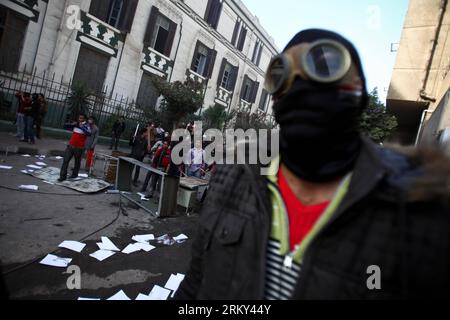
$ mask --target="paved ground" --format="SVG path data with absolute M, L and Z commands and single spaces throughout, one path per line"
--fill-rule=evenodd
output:
M 192 240 L 195 234 L 198 215 L 185 216 L 181 214 L 173 218 L 158 219 L 128 203 L 123 206 L 127 215 L 119 214 L 119 195 L 101 193 L 94 195 L 83 195 L 62 187 L 48 184 L 20 172 L 26 165 L 35 162 L 37 158 L 26 158 L 19 154 L 10 154 L 6 157 L 5 152 L 0 152 L 0 165 L 14 166 L 12 170 L 0 170 L 0 259 L 11 298 L 16 299 L 75 299 L 80 296 L 89 297 L 108 298 L 121 289 L 133 300 L 139 293 L 148 294 L 155 284 L 164 285 L 172 273 L 185 273 L 188 267 Z M 128 255 L 119 252 L 101 263 L 88 255 L 97 250 L 96 242 L 103 236 L 107 236 L 121 249 L 130 243 L 132 235 L 152 233 L 158 236 L 165 234 L 175 236 L 184 233 L 190 238 L 185 243 L 168 246 L 157 245 L 156 249 L 148 253 L 142 251 Z M 73 258 L 73 263 L 81 268 L 81 290 L 68 290 L 66 284 L 69 275 L 65 274 L 65 269 L 44 266 L 32 261 L 57 249 L 58 244 L 65 240 L 80 240 L 118 218 L 113 224 L 89 237 L 86 241 L 87 245 L 80 254 L 64 249 L 57 250 L 56 255 Z M 44 139 L 33 146 L 18 144 L 17 139 L 8 133 L 0 132 L 0 150 L 4 150 L 6 146 L 36 149 L 36 153 L 43 154 L 57 150 L 64 151 L 65 141 L 54 139 Z M 3 188 L 15 189 L 22 184 L 33 184 L 39 186 L 39 192 L 53 194 L 27 193 Z M 59 167 L 61 162 L 47 159 L 49 165 Z M 107 147 L 101 145 L 97 151 L 110 153 Z

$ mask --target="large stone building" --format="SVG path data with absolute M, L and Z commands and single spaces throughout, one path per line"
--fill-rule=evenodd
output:
M 450 140 L 450 95 L 449 91 L 450 85 L 450 41 L 449 37 L 450 21 L 450 7 L 447 0 L 410 0 L 409 8 L 406 16 L 400 44 L 387 99 L 387 106 L 389 111 L 397 116 L 399 121 L 399 127 L 397 141 L 406 144 L 413 144 L 417 142 L 427 143 L 441 141 L 446 139 Z
M 110 96 L 123 95 L 136 102 L 141 108 L 153 107 L 157 104 L 158 96 L 152 84 L 151 77 L 162 77 L 171 82 L 190 78 L 205 85 L 204 108 L 217 104 L 225 105 L 228 109 L 242 107 L 253 112 L 265 112 L 269 117 L 271 100 L 264 88 L 264 73 L 272 57 L 278 51 L 272 39 L 240 0 L 14 0 L 0 0 L 0 70 L 11 72 L 22 70 L 26 73 L 53 74 L 69 85 L 71 81 L 86 83 L 90 88 L 101 91 Z

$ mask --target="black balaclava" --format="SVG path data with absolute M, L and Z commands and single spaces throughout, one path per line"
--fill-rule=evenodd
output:
M 290 42 L 284 51 L 300 43 L 311 42 L 321 39 L 331 39 L 340 43 L 347 48 L 358 71 L 362 82 L 362 96 L 357 96 L 340 91 L 335 85 L 323 85 L 297 78 L 288 92 L 277 99 L 274 105 L 275 118 L 280 125 L 280 152 L 282 161 L 296 176 L 311 182 L 326 182 L 341 177 L 352 170 L 361 149 L 362 143 L 359 131 L 359 119 L 368 101 L 366 82 L 358 54 L 353 45 L 341 36 L 333 32 L 316 29 L 310 29 L 298 33 Z

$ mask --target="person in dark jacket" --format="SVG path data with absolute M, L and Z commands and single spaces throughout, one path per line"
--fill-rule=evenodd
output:
M 117 151 L 121 136 L 125 130 L 126 128 L 125 119 L 122 115 L 114 124 L 112 130 L 111 142 L 110 147 L 111 151 L 114 148 L 115 151 Z
M 37 94 L 33 94 L 32 97 L 31 104 L 27 104 L 25 108 L 24 107 L 25 115 L 24 138 L 21 142 L 27 142 L 31 144 L 35 144 L 35 133 L 34 128 L 35 122 L 38 117 L 40 106 L 40 105 Z
M 280 126 L 280 155 L 271 163 L 268 176 L 261 176 L 258 165 L 219 165 L 210 185 L 208 196 L 202 209 L 197 236 L 193 243 L 190 268 L 176 295 L 176 299 L 260 300 L 265 299 L 385 299 L 450 298 L 450 292 L 450 189 L 450 160 L 438 152 L 417 150 L 406 152 L 377 145 L 360 135 L 358 121 L 368 102 L 366 82 L 358 53 L 352 44 L 341 36 L 329 31 L 313 29 L 301 32 L 294 37 L 281 54 L 273 59 L 266 74 L 266 88 L 274 97 L 274 114 Z
M 85 146 L 87 138 L 91 135 L 91 129 L 90 125 L 86 121 L 87 117 L 83 114 L 80 114 L 77 122 L 68 123 L 64 125 L 64 129 L 73 130 L 71 138 L 65 152 L 63 162 L 60 173 L 60 177 L 57 182 L 62 182 L 67 180 L 67 173 L 69 164 L 72 158 L 75 158 L 75 165 L 72 172 L 70 179 L 74 179 L 78 177 L 79 172 L 81 164 L 81 160 L 82 156 Z
M 132 148 L 131 157 L 141 162 L 143 162 L 146 154 L 147 152 L 148 143 L 147 138 L 148 137 L 147 132 L 148 128 L 144 128 L 144 129 L 139 130 L 134 138 L 131 142 Z M 137 186 L 140 173 L 140 168 L 141 167 L 137 166 L 135 168 L 135 172 L 133 180 L 133 186 Z

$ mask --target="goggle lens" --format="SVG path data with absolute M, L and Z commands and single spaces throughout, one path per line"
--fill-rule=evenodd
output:
M 323 44 L 317 46 L 313 48 L 307 53 L 306 58 L 307 67 L 312 74 L 319 78 L 325 79 L 334 78 L 341 72 L 343 67 L 344 67 L 345 61 L 342 51 L 336 47 L 332 45 Z

